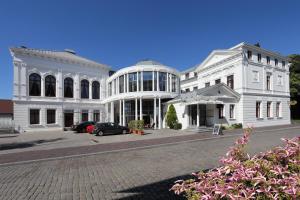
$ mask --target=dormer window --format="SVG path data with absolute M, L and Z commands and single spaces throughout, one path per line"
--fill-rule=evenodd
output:
M 257 58 L 258 62 L 261 62 L 261 54 L 257 54 Z
M 275 66 L 278 66 L 278 59 L 275 59 Z
M 247 58 L 251 60 L 252 58 L 252 51 L 249 51 L 248 49 L 247 54 Z
M 267 61 L 268 66 L 270 63 L 270 57 L 268 56 L 266 57 Z

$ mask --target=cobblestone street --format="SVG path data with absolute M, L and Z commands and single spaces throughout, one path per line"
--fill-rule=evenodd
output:
M 225 154 L 228 149 L 233 143 L 238 136 L 234 136 L 225 138 L 217 138 L 203 141 L 187 142 L 179 144 L 171 144 L 148 148 L 107 153 L 102 154 L 35 162 L 24 164 L 9 164 L 0 166 L 0 200 L 17 199 L 107 199 L 181 199 L 177 196 L 173 195 L 169 190 L 175 180 L 188 177 L 192 172 L 210 168 L 218 165 L 218 161 L 221 156 Z M 282 144 L 279 138 L 286 137 L 291 138 L 299 135 L 300 127 L 297 128 L 256 133 L 251 136 L 251 141 L 249 147 L 251 153 L 263 151 L 277 145 Z

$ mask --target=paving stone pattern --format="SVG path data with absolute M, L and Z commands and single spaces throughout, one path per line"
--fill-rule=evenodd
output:
M 210 168 L 217 166 L 219 158 L 225 153 L 235 140 L 238 136 L 214 139 L 206 141 L 187 142 L 179 145 L 167 145 L 159 147 L 103 154 L 46 161 L 23 164 L 0 166 L 0 200 L 17 199 L 39 199 L 43 200 L 50 199 L 56 200 L 57 199 L 120 199 L 124 200 L 135 199 L 182 199 L 182 197 L 176 196 L 171 192 L 168 191 L 175 180 L 189 177 L 192 172 Z M 280 137 L 292 137 L 299 136 L 299 129 L 292 129 L 284 131 L 276 131 L 254 134 L 251 138 L 249 149 L 251 153 L 263 151 L 281 143 Z

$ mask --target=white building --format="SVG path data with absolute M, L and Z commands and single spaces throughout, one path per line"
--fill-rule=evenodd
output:
M 104 105 L 99 102 L 105 98 L 106 92 L 106 80 L 108 76 L 110 68 L 108 66 L 77 56 L 73 51 L 69 50 L 60 52 L 30 49 L 26 48 L 11 48 L 10 50 L 13 57 L 14 73 L 13 95 L 14 107 L 14 116 L 16 128 L 22 132 L 27 130 L 56 129 L 61 129 L 64 127 L 68 127 L 75 123 L 88 120 L 102 121 L 107 118 Z
M 87 120 L 116 122 L 123 125 L 134 119 L 144 119 L 145 123 L 149 125 L 155 124 L 155 128 L 165 127 L 164 118 L 168 105 L 173 104 L 176 109 L 179 122 L 183 124 L 183 129 L 200 126 L 211 126 L 216 123 L 227 125 L 242 123 L 244 127 L 251 123 L 256 126 L 268 126 L 286 124 L 290 124 L 289 93 L 289 69 L 288 58 L 277 53 L 266 50 L 256 46 L 241 43 L 229 49 L 213 51 L 202 63 L 181 73 L 174 69 L 151 60 L 141 61 L 132 66 L 121 69 L 112 74 L 109 67 L 81 57 L 69 50 L 59 52 L 30 49 L 23 47 L 10 49 L 13 58 L 14 70 L 14 89 L 13 94 L 15 122 L 19 131 L 49 129 L 68 127 L 72 124 Z
M 183 124 L 183 128 L 187 128 L 191 126 L 209 126 L 215 123 L 219 123 L 227 125 L 242 123 L 244 127 L 251 124 L 257 127 L 262 126 L 270 126 L 275 125 L 290 124 L 290 110 L 289 105 L 290 101 L 289 84 L 289 69 L 288 58 L 281 55 L 256 46 L 241 43 L 231 48 L 223 50 L 213 50 L 203 62 L 190 69 L 181 74 L 181 86 L 182 96 L 175 99 L 173 101 L 177 110 L 179 121 Z M 192 91 L 189 99 L 184 92 Z M 197 88 L 202 88 L 198 92 Z

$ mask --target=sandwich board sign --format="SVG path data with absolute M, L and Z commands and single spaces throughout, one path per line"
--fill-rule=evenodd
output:
M 213 131 L 213 133 L 211 134 L 216 135 L 220 135 L 222 132 L 221 128 L 221 124 L 214 124 Z

